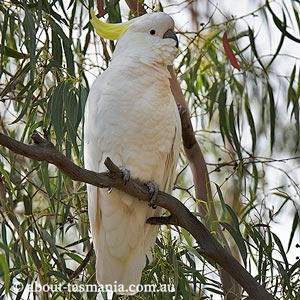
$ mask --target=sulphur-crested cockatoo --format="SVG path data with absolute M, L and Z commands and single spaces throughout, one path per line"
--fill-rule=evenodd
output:
M 177 51 L 177 38 L 173 31 L 174 27 L 174 20 L 167 13 L 160 12 L 144 15 L 121 24 L 107 24 L 98 20 L 92 10 L 91 22 L 99 35 L 104 38 L 118 40 L 109 67 L 93 83 L 86 103 L 84 133 L 84 159 L 86 168 L 98 172 L 107 171 L 103 161 L 109 156 L 114 163 L 130 171 L 130 176 L 145 182 L 154 181 L 162 191 L 171 192 L 174 184 L 174 174 L 180 148 L 181 128 L 178 110 L 170 89 L 168 66 L 172 63 Z M 120 294 L 136 294 L 141 275 L 146 262 L 146 254 L 154 244 L 159 226 L 146 224 L 147 218 L 161 215 L 161 208 L 152 209 L 146 202 L 140 201 L 116 189 L 108 190 L 101 189 L 88 185 L 88 210 L 96 258 L 96 275 L 98 283 L 112 287 Z

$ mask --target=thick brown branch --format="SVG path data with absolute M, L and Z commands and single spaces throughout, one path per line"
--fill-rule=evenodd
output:
M 99 187 L 110 187 L 111 181 L 108 175 L 104 175 L 88 170 L 84 170 L 84 178 L 81 173 L 83 169 L 76 165 L 67 158 L 61 153 L 55 149 L 54 145 L 46 139 L 43 138 L 38 134 L 35 131 L 32 136 L 35 143 L 30 145 L 19 142 L 1 133 L 0 134 L 0 145 L 5 147 L 16 153 L 38 161 L 46 161 L 56 166 L 64 172 L 68 176 L 72 179 L 77 181 L 81 181 L 95 185 Z
M 152 217 L 147 220 L 148 225 L 149 224 L 156 225 L 178 225 L 178 221 L 176 216 L 174 215 L 170 215 L 168 216 L 156 217 Z
M 196 139 L 188 110 L 186 104 L 183 93 L 172 66 L 168 67 L 171 76 L 170 81 L 170 86 L 177 105 L 181 107 L 181 115 L 180 113 L 182 128 L 182 138 L 185 152 L 192 172 L 196 198 L 200 200 L 198 204 L 198 211 L 204 216 L 211 215 L 216 222 L 218 220 L 212 196 L 210 182 L 206 163 L 199 145 Z M 228 276 L 227 272 L 221 269 L 220 272 L 221 279 L 226 296 L 225 299 L 230 300 L 236 299 L 240 293 L 240 288 L 237 283 Z M 221 226 L 216 226 L 218 234 L 227 250 L 230 251 L 228 243 L 222 231 Z M 205 225 L 209 228 L 210 224 L 208 223 L 209 218 L 205 218 Z
M 55 165 L 73 180 L 84 182 L 100 187 L 113 187 L 121 190 L 141 200 L 149 202 L 150 198 L 147 186 L 132 178 L 125 184 L 123 180 L 121 171 L 114 164 L 110 167 L 115 169 L 113 173 L 97 173 L 79 167 L 69 160 L 61 153 L 47 140 L 36 136 L 34 138 L 39 144 L 27 145 L 17 141 L 5 135 L 0 133 L 0 145 L 6 147 L 15 153 L 40 161 L 46 161 Z M 200 253 L 204 256 L 211 259 L 217 263 L 223 268 L 238 282 L 243 286 L 251 298 L 259 300 L 268 300 L 275 299 L 262 287 L 256 281 L 239 263 L 230 253 L 221 246 L 202 223 L 176 198 L 163 192 L 159 191 L 155 204 L 168 210 L 172 216 L 175 216 L 179 226 L 183 227 L 193 235 L 200 247 Z

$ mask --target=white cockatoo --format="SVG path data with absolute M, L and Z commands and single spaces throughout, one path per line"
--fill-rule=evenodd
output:
M 86 103 L 84 133 L 84 159 L 86 168 L 98 172 L 105 172 L 104 160 L 108 157 L 116 164 L 129 170 L 131 178 L 138 178 L 144 182 L 154 181 L 162 191 L 170 193 L 174 187 L 175 170 L 179 154 L 181 131 L 179 113 L 170 89 L 168 66 L 176 56 L 178 43 L 174 30 L 174 21 L 170 16 L 162 12 L 147 14 L 121 24 L 111 24 L 100 22 L 92 11 L 91 22 L 99 35 L 104 38 L 118 40 L 109 67 L 93 83 Z M 161 214 L 161 208 L 152 209 L 145 201 L 140 201 L 117 189 L 107 190 L 88 185 L 88 210 L 96 258 L 96 276 L 99 284 L 116 287 L 115 292 L 122 294 L 135 294 L 146 262 L 146 255 L 155 242 L 158 226 L 146 224 L 147 219 Z

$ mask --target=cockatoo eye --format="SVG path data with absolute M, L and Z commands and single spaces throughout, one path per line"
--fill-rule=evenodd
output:
M 155 29 L 152 29 L 148 32 L 152 35 L 155 35 L 156 33 Z

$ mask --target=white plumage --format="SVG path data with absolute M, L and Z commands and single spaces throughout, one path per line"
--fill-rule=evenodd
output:
M 131 20 L 125 32 L 121 36 L 117 44 L 110 64 L 107 70 L 97 78 L 91 88 L 86 105 L 84 133 L 84 156 L 86 168 L 98 172 L 106 171 L 104 161 L 106 157 L 110 157 L 114 163 L 129 170 L 132 178 L 138 178 L 144 182 L 154 181 L 162 191 L 171 192 L 174 184 L 174 175 L 180 147 L 181 128 L 178 111 L 170 89 L 168 68 L 176 54 L 176 42 L 173 35 L 168 34 L 174 27 L 174 23 L 171 17 L 164 13 L 153 13 Z M 159 228 L 145 223 L 149 217 L 161 215 L 161 208 L 153 209 L 144 202 L 136 199 L 114 188 L 111 192 L 88 185 L 88 209 L 92 234 L 96 256 L 96 272 L 98 284 L 122 285 L 124 290 L 115 292 L 123 294 L 133 294 L 137 292 L 134 288 L 140 281 L 142 271 L 145 265 L 147 252 L 154 243 Z

